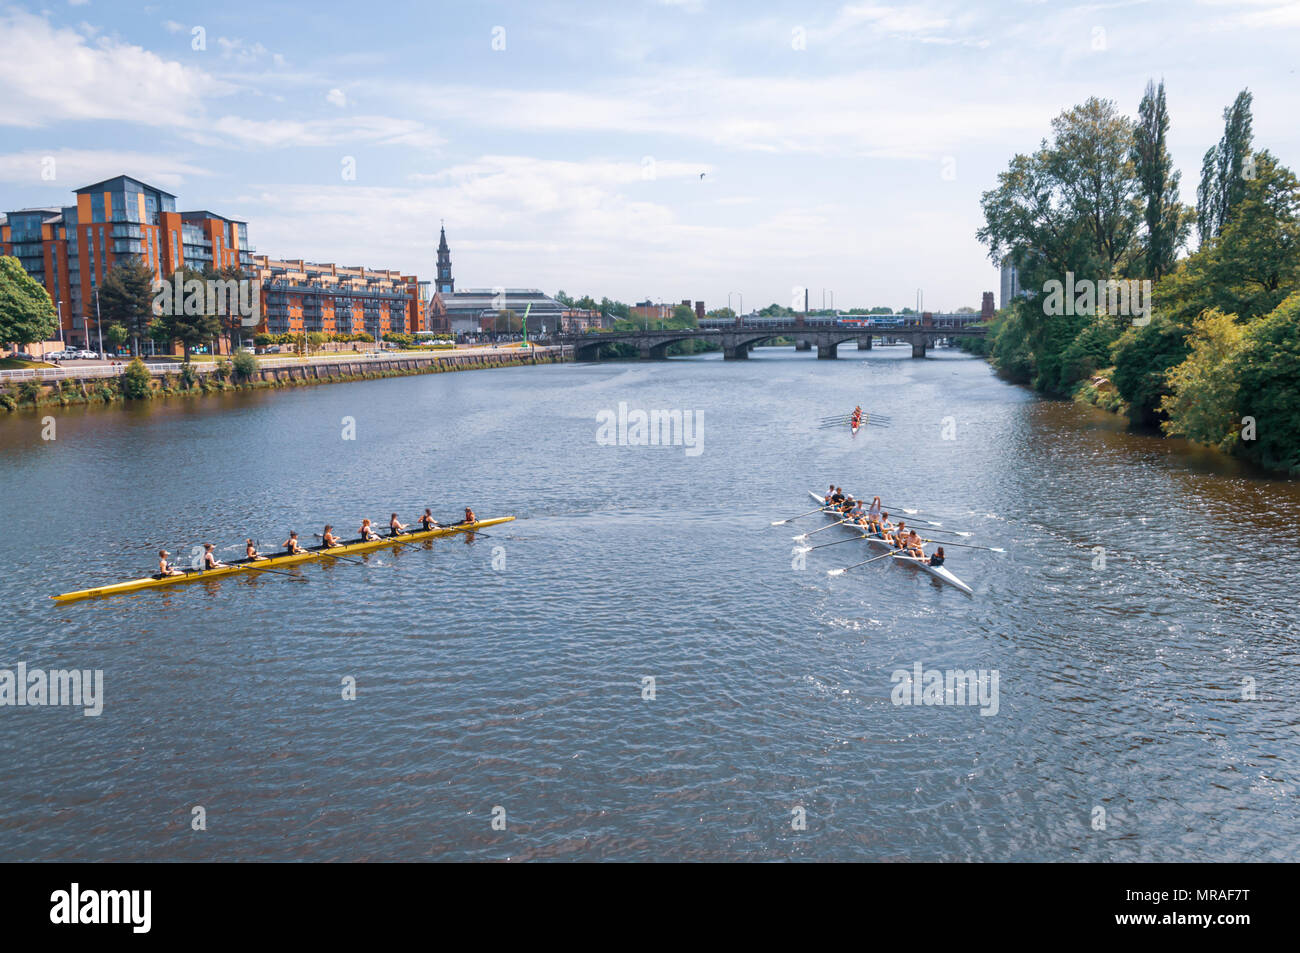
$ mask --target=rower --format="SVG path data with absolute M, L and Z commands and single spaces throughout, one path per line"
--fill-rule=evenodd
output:
M 249 538 L 246 541 L 246 561 L 254 561 L 266 559 L 267 557 L 259 553 L 253 539 Z
M 869 515 L 878 523 L 882 510 L 881 498 L 878 496 L 874 496 L 869 509 Z
M 406 525 L 401 523 L 398 519 L 398 515 L 394 511 L 390 518 L 390 535 L 394 537 L 398 536 L 404 533 L 406 529 Z
M 905 548 L 905 541 L 907 531 L 904 520 L 900 520 L 892 536 L 887 538 L 900 549 Z
M 298 535 L 296 531 L 291 531 L 288 539 L 284 542 L 283 547 L 287 555 L 296 555 L 303 552 L 298 539 Z
M 465 514 L 462 523 L 469 524 L 477 522 L 476 516 L 471 508 L 467 506 L 465 509 Z
M 939 546 L 934 554 L 926 560 L 927 564 L 933 568 L 938 568 L 943 566 L 945 559 L 943 546 Z
M 924 557 L 923 547 L 921 539 L 914 529 L 909 532 L 904 543 L 904 547 L 910 555 L 920 558 Z
M 831 504 L 835 491 L 835 487 L 832 483 L 828 488 L 828 489 L 823 499 L 824 503 L 828 505 Z
M 367 518 L 362 521 L 361 528 L 357 531 L 361 540 L 366 542 L 380 539 L 374 531 L 371 526 L 371 520 Z
M 322 548 L 333 548 L 341 545 L 341 540 L 332 533 L 332 525 L 328 524 L 324 528 L 322 535 Z
M 838 504 L 842 502 L 844 498 L 843 490 L 839 487 L 835 487 L 830 499 L 833 504 Z
M 218 568 L 224 568 L 226 564 L 222 563 L 215 557 L 214 546 L 212 543 L 204 543 L 203 567 L 205 571 Z
M 173 576 L 184 575 L 182 571 L 176 569 L 168 560 L 169 553 L 164 549 L 159 551 L 159 569 L 157 575 L 158 578 Z
M 440 526 L 432 516 L 430 508 L 426 508 L 424 512 L 419 518 L 419 522 L 423 531 L 429 531 Z
M 881 518 L 877 524 L 877 536 L 882 539 L 888 540 L 890 536 L 890 524 L 888 512 L 883 512 Z

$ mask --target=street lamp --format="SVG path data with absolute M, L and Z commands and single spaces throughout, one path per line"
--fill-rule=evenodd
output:
M 58 326 L 60 343 L 66 350 L 66 345 L 62 323 L 62 310 L 61 312 L 62 301 L 60 297 L 57 302 Z
M 103 356 L 102 335 L 102 320 L 100 312 L 99 295 L 99 291 L 97 286 L 95 290 L 96 308 L 96 318 L 99 347 L 99 353 L 102 360 Z M 90 343 L 88 338 L 87 343 Z
M 730 308 L 731 296 L 734 294 L 738 296 L 739 304 L 739 311 L 735 312 L 738 319 L 743 315 L 743 295 L 738 291 L 734 292 L 728 292 L 728 308 Z

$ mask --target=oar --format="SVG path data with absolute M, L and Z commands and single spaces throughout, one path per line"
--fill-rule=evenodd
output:
M 268 572 L 284 575 L 296 580 L 305 582 L 309 581 L 308 577 L 282 570 L 274 569 L 266 567 L 260 567 L 255 564 L 246 564 L 246 568 L 251 571 Z
M 850 569 L 867 564 L 867 563 L 888 557 L 899 551 L 897 550 L 891 550 L 859 563 L 838 569 L 828 571 L 828 575 L 833 576 L 841 575 Z
M 773 522 L 771 522 L 770 526 L 777 526 L 784 525 L 794 520 L 816 513 L 822 512 L 822 507 L 817 507 L 819 508 L 789 518 Z
M 998 547 L 989 547 L 943 540 L 938 540 L 927 538 L 922 538 L 922 542 L 932 542 L 937 544 L 967 548 L 974 548 L 994 552 L 1005 553 L 1006 549 Z
M 808 537 L 842 524 L 848 521 L 846 520 L 842 520 L 814 531 L 792 537 L 793 540 L 798 541 L 803 541 Z
M 362 561 L 352 558 L 340 555 L 334 554 L 322 549 L 318 549 L 313 551 L 316 555 L 328 556 L 332 558 L 355 563 L 359 565 L 365 565 Z M 321 534 L 313 534 L 314 538 L 322 539 Z
M 946 535 L 954 535 L 964 537 L 971 537 L 976 534 L 970 532 L 949 530 L 939 530 L 931 529 L 930 532 L 940 532 Z
M 811 547 L 800 547 L 799 552 L 806 553 L 818 549 L 850 542 L 861 541 L 869 539 L 879 539 L 876 537 L 856 536 L 834 541 L 833 543 L 821 544 Z

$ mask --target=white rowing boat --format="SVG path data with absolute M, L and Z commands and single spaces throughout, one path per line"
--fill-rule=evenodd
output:
M 921 570 L 969 595 L 973 595 L 973 589 L 945 567 L 933 567 L 921 559 L 895 551 L 891 561 L 907 564 Z M 867 534 L 864 528 L 857 525 L 844 523 L 845 528 L 857 532 L 869 544 L 874 548 L 884 550 L 896 550 L 896 547 L 882 539 Z M 810 490 L 810 496 L 825 508 L 825 498 Z M 832 516 L 838 520 L 842 519 L 842 515 L 831 509 L 824 509 L 828 516 Z

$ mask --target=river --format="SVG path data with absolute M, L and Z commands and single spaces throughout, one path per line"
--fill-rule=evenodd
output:
M 1297 860 L 1300 831 L 1296 573 L 1300 572 L 1300 487 L 1187 445 L 1128 433 L 1119 420 L 1091 408 L 1050 401 L 998 380 L 983 362 L 946 349 L 912 361 L 908 347 L 881 347 L 828 361 L 776 347 L 734 363 L 713 354 L 662 362 L 526 367 L 0 416 L 0 587 L 6 623 L 0 667 L 103 670 L 103 714 L 56 707 L 0 707 L 0 860 Z M 233 559 L 249 534 L 270 549 L 295 528 L 308 543 L 326 521 L 351 536 L 362 516 L 410 520 L 428 504 L 438 517 L 517 515 L 473 542 L 458 536 L 344 561 L 59 605 L 48 595 L 152 572 L 160 546 L 184 556 L 205 540 Z M 825 572 L 871 556 L 857 541 L 795 556 L 791 536 L 827 525 L 819 514 L 776 528 L 830 482 L 910 508 L 1005 554 L 948 546 L 948 568 L 975 588 L 972 597 L 886 559 L 831 577 Z M 996 706 L 894 704 L 892 672 L 922 668 L 997 673 Z M 597 416 L 627 408 L 691 411 L 702 424 L 697 447 L 609 445 L 597 439 Z M 814 420 L 857 404 L 892 418 L 890 429 L 821 432 Z M 44 415 L 55 418 L 55 440 L 41 439 Z M 845 538 L 832 528 L 808 544 Z

